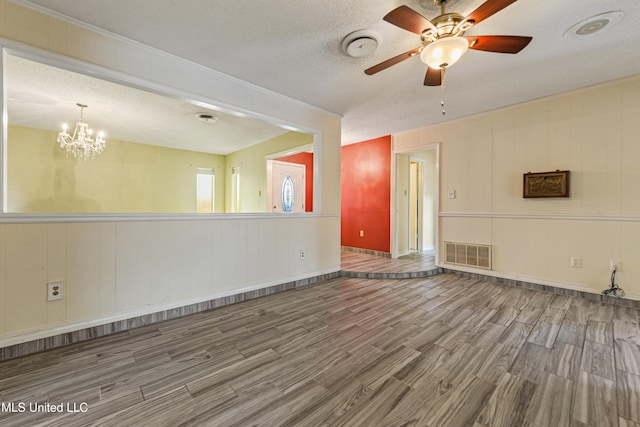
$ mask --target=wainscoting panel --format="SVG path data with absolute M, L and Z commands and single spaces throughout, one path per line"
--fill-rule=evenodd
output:
M 209 310 L 268 295 L 305 286 L 339 277 L 339 272 L 318 276 L 267 287 L 224 297 L 149 314 L 130 318 L 93 327 L 81 329 L 75 331 L 8 346 L 0 349 L 0 361 L 10 359 L 83 341 L 124 331 L 159 322 Z

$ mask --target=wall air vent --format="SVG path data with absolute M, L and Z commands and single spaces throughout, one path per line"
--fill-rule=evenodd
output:
M 445 241 L 445 262 L 448 264 L 454 264 L 486 269 L 492 269 L 492 247 L 487 245 L 453 242 Z

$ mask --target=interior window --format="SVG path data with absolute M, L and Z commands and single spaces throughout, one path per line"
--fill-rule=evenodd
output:
M 267 156 L 314 144 L 314 135 L 214 106 L 165 96 L 76 72 L 38 62 L 8 53 L 4 66 L 7 96 L 7 123 L 5 147 L 5 213 L 128 213 L 267 212 Z M 240 181 L 238 165 L 243 165 L 243 186 Z M 196 189 L 192 183 L 196 175 Z

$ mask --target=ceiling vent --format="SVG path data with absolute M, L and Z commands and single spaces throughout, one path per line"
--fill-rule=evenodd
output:
M 371 55 L 377 50 L 381 40 L 380 34 L 374 31 L 366 30 L 359 30 L 349 34 L 343 39 L 342 46 L 343 52 L 349 56 L 354 57 L 363 57 Z
M 624 13 L 617 11 L 613 11 L 596 15 L 582 21 L 574 25 L 566 31 L 563 36 L 565 38 L 573 38 L 590 35 L 603 30 L 610 28 L 624 19 Z
M 218 117 L 214 115 L 207 113 L 198 113 L 195 115 L 198 120 L 209 124 L 214 124 L 218 121 Z

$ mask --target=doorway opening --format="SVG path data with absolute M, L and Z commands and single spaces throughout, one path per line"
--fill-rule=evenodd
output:
M 240 212 L 240 166 L 236 166 L 232 168 L 232 174 L 231 197 L 231 212 L 237 213 Z
M 438 225 L 438 146 L 434 145 L 423 150 L 407 153 L 397 153 L 395 157 L 396 178 L 395 189 L 396 212 L 395 225 L 396 232 L 394 257 L 402 257 L 410 255 L 436 256 Z
M 423 180 L 424 162 L 422 159 L 410 158 L 409 173 L 410 173 L 409 180 L 409 247 L 410 251 L 423 251 L 423 234 L 424 220 L 423 216 L 424 204 Z

